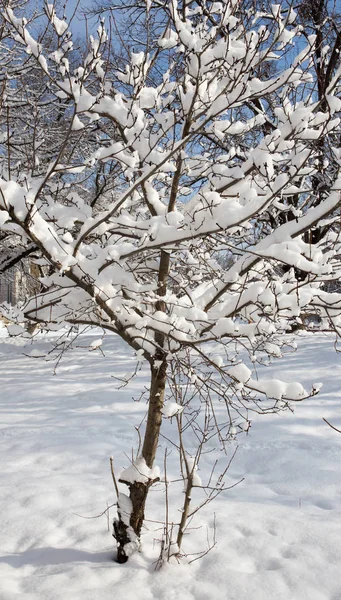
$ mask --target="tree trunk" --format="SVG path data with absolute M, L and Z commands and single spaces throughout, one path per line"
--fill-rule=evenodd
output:
M 131 504 L 131 509 L 129 526 L 125 521 L 119 504 L 118 508 L 118 520 L 114 520 L 114 536 L 118 544 L 117 559 L 118 563 L 126 563 L 133 547 L 137 548 L 139 544 L 139 540 L 144 519 L 144 515 L 145 505 L 149 489 L 152 484 L 155 480 L 149 479 L 146 483 L 142 482 L 136 482 L 132 483 L 121 480 L 120 481 L 129 487 L 129 496 Z M 158 445 L 160 429 L 162 420 L 162 414 L 161 410 L 164 403 L 166 380 L 167 362 L 164 353 L 160 351 L 161 356 L 157 356 L 151 364 L 151 376 L 149 406 L 145 433 L 142 450 L 142 455 L 149 469 L 153 467 Z

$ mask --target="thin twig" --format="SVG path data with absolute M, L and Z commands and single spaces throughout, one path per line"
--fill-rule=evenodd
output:
M 119 492 L 117 482 L 114 471 L 113 459 L 112 455 L 110 458 L 110 462 L 111 472 L 115 489 L 115 490 L 117 497 L 117 501 L 119 498 Z
M 339 433 L 341 433 L 341 430 L 337 428 L 327 421 L 327 419 L 323 418 L 323 420 L 329 427 L 333 429 Z
M 77 513 L 72 513 L 75 515 L 81 518 L 86 519 L 95 519 L 100 517 L 107 513 L 111 507 L 112 508 L 113 506 L 117 506 L 117 504 L 116 502 L 112 504 L 107 506 L 107 507 L 104 511 L 97 515 L 91 516 L 87 516 L 81 515 Z

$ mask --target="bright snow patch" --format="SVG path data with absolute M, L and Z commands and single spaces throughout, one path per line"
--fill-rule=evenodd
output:
M 299 352 L 285 356 L 268 368 L 259 367 L 259 376 L 290 381 L 297 378 L 309 390 L 314 380 L 325 382 L 321 394 L 293 405 L 295 412 L 264 416 L 248 415 L 252 422 L 247 435 L 238 435 L 238 451 L 224 480 L 229 486 L 245 476 L 245 481 L 221 495 L 198 514 L 184 542 L 184 550 L 192 556 L 157 572 L 153 569 L 159 556 L 162 533 L 164 514 L 164 487 L 161 482 L 151 489 L 146 508 L 147 528 L 143 530 L 142 551 L 134 554 L 124 567 L 113 563 L 114 545 L 110 524 L 117 512 L 112 506 L 108 531 L 106 515 L 99 519 L 84 519 L 79 516 L 96 516 L 116 501 L 107 459 L 113 453 L 117 465 L 137 442 L 134 427 L 141 422 L 146 410 L 146 403 L 132 401 L 148 383 L 149 366 L 141 370 L 128 387 L 118 389 L 111 375 L 120 376 L 135 367 L 136 358 L 116 336 L 107 335 L 102 343 L 106 354 L 86 352 L 80 347 L 65 356 L 54 376 L 53 364 L 41 358 L 29 359 L 16 338 L 7 337 L 7 330 L 2 327 L 0 339 L 0 380 L 2 480 L 0 506 L 2 513 L 0 572 L 0 595 L 3 599 L 62 600 L 69 596 L 73 600 L 112 600 L 113 596 L 133 600 L 138 590 L 139 600 L 185 598 L 189 600 L 250 600 L 337 600 L 341 598 L 340 569 L 341 541 L 341 436 L 322 421 L 323 417 L 341 430 L 340 360 L 333 348 L 334 337 L 330 334 L 311 333 L 297 336 Z M 169 485 L 171 521 L 177 522 L 183 501 L 183 483 Z M 221 457 L 220 451 L 203 456 L 199 472 L 204 483 L 208 482 L 215 459 Z M 211 538 L 216 527 L 217 547 L 201 559 L 187 565 L 188 560 L 207 548 L 206 535 Z M 178 472 L 178 455 L 173 450 L 167 459 L 167 480 L 173 480 Z M 192 507 L 206 496 L 199 487 L 192 490 Z M 47 341 L 38 336 L 37 349 L 43 358 L 49 347 Z M 81 346 L 88 347 L 100 334 L 82 336 Z M 175 424 L 165 419 L 162 430 L 169 436 Z M 159 461 L 163 460 L 166 441 L 160 438 Z M 223 403 L 215 405 L 218 416 L 225 414 Z M 120 499 L 128 518 L 130 506 Z M 227 447 L 228 458 L 236 442 Z

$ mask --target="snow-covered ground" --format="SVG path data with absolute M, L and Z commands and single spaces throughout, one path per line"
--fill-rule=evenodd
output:
M 114 544 L 105 515 L 97 519 L 82 519 L 100 513 L 115 499 L 108 458 L 113 454 L 117 470 L 128 465 L 132 447 L 136 447 L 135 425 L 140 424 L 146 409 L 145 401 L 137 401 L 147 382 L 143 369 L 130 386 L 119 390 L 111 375 L 121 376 L 135 368 L 132 355 L 115 336 L 107 336 L 103 345 L 105 357 L 98 350 L 78 349 L 66 355 L 54 376 L 52 363 L 25 356 L 31 349 L 3 336 L 0 340 L 1 479 L 0 496 L 1 522 L 0 600 L 53 600 L 155 600 L 341 600 L 341 436 L 321 421 L 324 416 L 336 426 L 341 427 L 341 358 L 333 349 L 333 339 L 330 334 L 313 333 L 300 336 L 298 353 L 289 355 L 265 372 L 268 377 L 276 376 L 288 381 L 301 381 L 308 389 L 313 382 L 324 381 L 324 387 L 318 396 L 296 406 L 294 413 L 256 417 L 248 436 L 238 436 L 238 451 L 226 478 L 230 484 L 244 477 L 244 481 L 199 513 L 184 547 L 190 556 L 180 564 L 170 564 L 155 572 L 162 526 L 152 522 L 163 518 L 164 487 L 160 485 L 150 492 L 147 514 L 147 528 L 143 536 L 143 550 L 122 567 L 113 562 Z M 205 550 L 207 534 L 212 539 L 215 512 L 217 546 L 200 560 L 187 564 L 200 551 Z M 181 500 L 181 490 L 170 487 L 171 497 L 178 507 Z M 50 341 L 43 338 L 35 346 L 44 353 Z M 95 337 L 82 336 L 78 344 L 87 347 Z M 169 470 L 175 472 L 175 454 L 169 457 Z M 116 513 L 114 506 L 110 511 L 110 522 Z M 200 474 L 205 477 L 205 463 Z

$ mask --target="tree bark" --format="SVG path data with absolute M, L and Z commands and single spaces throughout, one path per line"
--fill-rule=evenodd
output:
M 142 450 L 142 455 L 149 469 L 153 467 L 158 445 L 160 431 L 162 419 L 162 408 L 164 403 L 167 369 L 167 361 L 164 353 L 160 351 L 155 359 L 151 364 L 150 394 L 147 421 Z M 140 535 L 144 520 L 144 514 L 146 501 L 149 489 L 155 480 L 149 479 L 146 483 L 142 482 L 136 482 L 132 483 L 121 480 L 119 480 L 129 486 L 129 497 L 131 502 L 130 527 L 123 520 L 119 508 L 118 511 L 118 519 L 114 523 L 114 536 L 118 544 L 117 559 L 118 563 L 126 563 L 129 557 L 129 553 L 126 545 L 132 542 L 138 547 Z
M 161 411 L 163 407 L 166 383 L 167 367 L 167 362 L 164 353 L 162 352 L 161 356 L 154 361 L 151 365 L 151 379 L 150 396 L 147 420 L 143 446 L 142 455 L 145 460 L 148 467 L 152 468 L 155 459 L 162 419 L 162 413 Z

